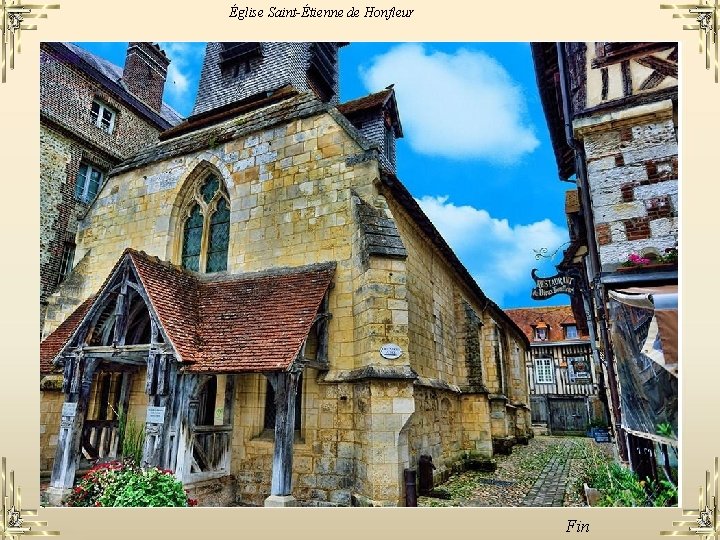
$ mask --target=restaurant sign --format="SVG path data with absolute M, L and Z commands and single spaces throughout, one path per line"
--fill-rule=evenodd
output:
M 532 289 L 531 296 L 534 300 L 542 300 L 547 299 L 557 294 L 565 294 L 572 295 L 575 289 L 575 278 L 562 272 L 550 277 L 544 278 L 537 277 L 536 269 L 532 269 L 531 274 L 536 286 Z

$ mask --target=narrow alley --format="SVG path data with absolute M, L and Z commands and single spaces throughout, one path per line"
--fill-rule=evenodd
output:
M 587 506 L 583 493 L 583 481 L 588 462 L 600 453 L 610 456 L 612 452 L 611 443 L 596 443 L 592 438 L 578 437 L 536 436 L 527 446 L 517 445 L 510 456 L 496 455 L 497 468 L 496 472 L 468 471 L 451 476 L 447 482 L 436 487 L 432 497 L 419 497 L 419 506 L 432 507 L 444 506 L 513 507 L 523 506 L 536 507 Z

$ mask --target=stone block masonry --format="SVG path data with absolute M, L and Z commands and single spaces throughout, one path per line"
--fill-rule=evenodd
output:
M 630 108 L 624 111 L 619 120 L 617 114 L 576 121 L 576 133 L 582 140 L 586 152 L 588 176 L 596 228 L 595 232 L 603 271 L 610 271 L 625 261 L 631 253 L 645 254 L 650 253 L 662 254 L 666 248 L 676 247 L 678 237 L 678 165 L 677 142 L 671 101 L 665 101 L 649 106 Z

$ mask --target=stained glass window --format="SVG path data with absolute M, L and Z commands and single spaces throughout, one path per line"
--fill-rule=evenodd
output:
M 211 216 L 210 225 L 207 264 L 206 272 L 210 273 L 213 272 L 223 271 L 227 269 L 227 260 L 229 237 L 230 213 L 227 203 L 223 197 L 218 202 L 216 210 Z
M 201 189 L 202 198 L 206 203 L 210 203 L 213 197 L 218 190 L 219 186 L 219 181 L 214 175 L 210 175 L 203 185 Z
M 196 203 L 192 209 L 190 215 L 186 221 L 185 226 L 183 240 L 182 265 L 184 268 L 195 271 L 199 271 L 199 265 L 202 241 L 203 221 L 203 215 L 200 206 Z
M 184 268 L 198 272 L 203 271 L 208 273 L 219 272 L 227 270 L 227 262 L 230 226 L 230 216 L 229 203 L 223 185 L 220 181 L 218 176 L 211 174 L 200 179 L 200 187 L 194 191 L 194 199 L 189 203 L 193 205 L 188 218 L 185 222 L 183 231 L 182 264 Z

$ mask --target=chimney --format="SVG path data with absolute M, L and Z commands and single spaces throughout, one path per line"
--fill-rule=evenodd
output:
M 160 113 L 164 88 L 167 75 L 167 69 L 170 61 L 166 54 L 157 44 L 146 42 L 129 42 L 122 79 L 124 84 L 131 93 L 156 111 Z

